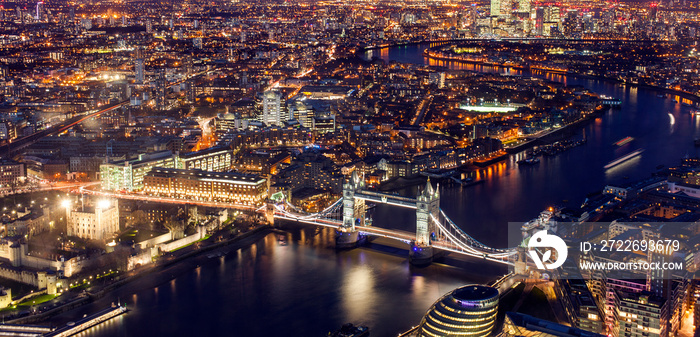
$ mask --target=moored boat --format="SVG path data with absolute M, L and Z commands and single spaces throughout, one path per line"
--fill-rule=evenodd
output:
M 540 159 L 535 157 L 531 157 L 531 158 L 524 159 L 517 162 L 520 165 L 534 165 L 539 163 L 540 161 Z

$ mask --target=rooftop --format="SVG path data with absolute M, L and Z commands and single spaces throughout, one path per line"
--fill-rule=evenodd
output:
M 192 169 L 175 169 L 156 167 L 151 170 L 148 175 L 152 176 L 172 178 L 180 178 L 191 179 L 193 178 L 205 180 L 205 179 L 223 181 L 235 181 L 253 183 L 258 183 L 264 181 L 262 177 L 255 175 L 236 172 L 215 172 Z

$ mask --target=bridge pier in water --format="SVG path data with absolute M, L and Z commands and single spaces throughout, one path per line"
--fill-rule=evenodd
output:
M 363 243 L 365 238 L 361 235 L 359 231 L 350 232 L 336 231 L 336 248 L 341 249 L 347 249 L 354 248 Z
M 409 252 L 409 263 L 416 266 L 425 266 L 431 264 L 433 260 L 434 255 L 434 249 L 430 246 L 418 245 L 412 242 Z

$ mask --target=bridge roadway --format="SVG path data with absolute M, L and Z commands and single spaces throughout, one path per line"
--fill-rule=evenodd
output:
M 393 239 L 402 241 L 409 243 L 415 239 L 415 233 L 401 230 L 387 229 L 371 226 L 354 226 L 357 230 L 364 233 Z M 300 222 L 308 224 L 318 225 L 335 229 L 341 229 L 342 221 L 324 218 L 306 217 L 292 217 L 278 211 L 276 211 L 274 215 L 276 219 L 281 219 Z
M 401 230 L 389 229 L 385 229 L 373 226 L 354 226 L 358 231 L 364 233 L 371 235 L 384 237 L 401 241 L 408 244 L 415 240 L 416 233 Z M 486 260 L 503 264 L 513 264 L 507 259 L 490 257 L 484 253 L 479 253 L 468 251 L 457 245 L 448 241 L 435 241 L 430 244 L 434 248 L 459 254 L 466 255 Z M 318 225 L 335 229 L 339 229 L 342 224 L 342 221 L 324 218 L 319 218 L 311 216 L 290 217 L 282 212 L 277 211 L 273 214 L 275 218 L 299 222 L 307 224 Z
M 96 185 L 87 184 L 71 192 L 124 199 L 164 203 L 201 205 L 202 206 L 231 208 L 261 212 L 266 206 L 259 207 L 220 202 L 197 200 L 187 200 L 175 198 L 137 194 L 126 194 L 93 190 L 85 187 L 91 187 Z M 452 241 L 460 242 L 460 238 L 442 228 L 440 232 L 452 239 L 431 242 L 432 247 L 438 249 L 500 263 L 512 264 L 504 255 L 504 251 L 486 247 L 473 240 L 468 240 L 461 245 Z M 338 229 L 341 227 L 343 221 L 324 217 L 319 217 L 318 214 L 298 215 L 288 212 L 283 209 L 277 208 L 274 213 L 275 218 Z M 393 239 L 409 244 L 415 240 L 415 233 L 396 229 L 386 229 L 374 226 L 355 226 L 358 231 L 366 234 Z M 388 203 L 392 199 L 392 204 L 407 207 L 408 202 L 415 199 L 393 196 L 389 196 L 384 200 L 378 201 Z M 384 196 L 378 193 L 363 191 L 361 194 L 369 200 L 375 200 Z M 334 203 L 330 208 L 338 206 Z M 481 252 L 486 248 L 489 252 Z

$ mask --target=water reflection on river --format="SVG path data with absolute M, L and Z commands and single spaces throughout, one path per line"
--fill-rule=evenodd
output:
M 208 258 L 204 256 L 188 264 L 198 264 L 167 272 L 177 275 L 173 280 L 167 281 L 154 288 L 148 279 L 139 280 L 117 291 L 114 296 L 122 299 L 132 311 L 112 322 L 88 330 L 80 336 L 269 336 L 281 335 L 302 336 L 321 336 L 347 322 L 361 323 L 371 326 L 373 335 L 382 336 L 392 335 L 417 323 L 430 305 L 443 294 L 467 282 L 486 282 L 495 278 L 502 270 L 491 273 L 479 269 L 477 273 L 459 268 L 442 265 L 433 265 L 426 268 L 415 268 L 409 265 L 404 256 L 379 251 L 384 247 L 358 249 L 338 252 L 333 249 L 334 233 L 329 230 L 307 229 L 295 229 L 282 240 L 277 234 L 271 234 L 250 247 L 228 252 L 224 257 Z M 53 319 L 57 324 L 107 305 L 111 298 Z

